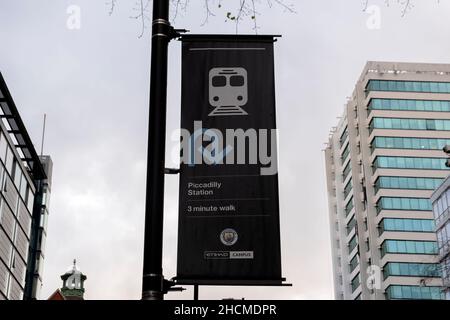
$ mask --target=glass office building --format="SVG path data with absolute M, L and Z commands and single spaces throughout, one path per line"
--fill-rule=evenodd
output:
M 440 266 L 440 245 L 437 240 L 435 223 L 430 196 L 450 173 L 445 164 L 446 158 L 441 149 L 450 141 L 450 65 L 378 62 L 368 62 L 345 108 L 344 114 L 337 126 L 332 129 L 325 151 L 335 295 L 338 299 L 444 299 L 442 278 L 443 270 Z
M 444 293 L 447 300 L 450 300 L 450 177 L 448 177 L 436 191 L 432 195 L 431 199 L 435 221 L 435 227 L 437 235 L 440 264 L 440 269 L 443 281 Z
M 49 156 L 39 157 L 36 152 L 4 80 L 0 72 L 0 136 L 0 300 L 6 300 L 37 299 L 40 287 L 40 283 L 34 279 L 41 279 L 43 258 L 43 249 L 45 242 L 46 228 L 45 223 L 48 213 L 47 204 L 50 187 L 52 163 Z

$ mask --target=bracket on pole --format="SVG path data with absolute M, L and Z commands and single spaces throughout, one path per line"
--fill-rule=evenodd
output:
M 179 174 L 181 170 L 180 169 L 170 168 L 165 168 L 164 173 L 167 174 L 172 175 Z
M 184 32 L 185 33 L 190 32 L 190 30 L 182 29 L 175 29 L 174 27 L 170 26 L 169 34 L 169 38 L 170 40 L 180 38 Z
M 164 279 L 163 284 L 163 293 L 166 294 L 169 292 L 175 292 L 173 291 L 181 292 L 186 290 L 185 288 L 181 287 L 175 287 L 176 285 L 175 281 L 169 280 Z

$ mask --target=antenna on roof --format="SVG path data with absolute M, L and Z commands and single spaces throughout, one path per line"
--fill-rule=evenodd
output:
M 44 140 L 45 136 L 46 120 L 46 115 L 44 112 L 43 126 L 42 137 L 41 146 L 41 150 L 40 154 L 42 158 L 43 155 Z

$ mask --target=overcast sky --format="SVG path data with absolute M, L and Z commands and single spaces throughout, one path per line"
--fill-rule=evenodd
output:
M 118 0 L 112 17 L 104 0 L 0 0 L 0 68 L 36 147 L 39 148 L 43 113 L 47 114 L 47 130 L 44 151 L 53 158 L 54 168 L 42 299 L 46 298 L 61 285 L 60 278 L 75 257 L 86 276 L 86 299 L 139 299 L 141 286 L 149 81 L 150 35 L 148 29 L 140 40 L 140 21 L 130 19 L 135 4 L 133 0 Z M 259 33 L 284 35 L 276 44 L 277 121 L 280 132 L 280 186 L 283 274 L 294 287 L 287 288 L 200 288 L 200 298 L 295 299 L 333 299 L 332 274 L 323 148 L 330 128 L 336 125 L 347 97 L 351 95 L 355 83 L 367 60 L 449 63 L 450 41 L 450 0 L 414 0 L 415 6 L 402 18 L 401 6 L 394 4 L 386 8 L 384 0 L 370 2 L 379 6 L 381 21 L 370 20 L 372 29 L 367 26 L 370 15 L 363 11 L 362 0 L 284 0 L 294 4 L 297 13 L 292 14 L 275 5 L 269 10 L 261 0 L 258 17 Z M 169 175 L 166 180 L 164 268 L 165 277 L 176 276 L 176 236 L 178 208 L 178 177 Z M 226 21 L 226 10 L 217 10 L 206 25 L 202 26 L 205 14 L 201 1 L 190 1 L 190 7 L 176 19 L 176 26 L 197 33 L 235 33 L 235 24 Z M 169 155 L 174 144 L 169 134 L 179 126 L 180 100 L 180 43 L 172 42 L 170 48 L 167 166 L 176 166 Z M 81 9 L 81 29 L 67 29 L 67 7 L 74 4 Z M 192 288 L 186 292 L 169 294 L 168 299 L 192 298 Z M 241 33 L 254 33 L 250 20 L 239 27 Z

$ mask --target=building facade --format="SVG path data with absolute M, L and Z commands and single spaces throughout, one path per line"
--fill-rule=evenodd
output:
M 433 194 L 431 198 L 436 227 L 440 262 L 440 267 L 442 276 L 444 292 L 446 300 L 450 300 L 450 175 L 444 182 Z
M 344 114 L 337 126 L 332 129 L 325 153 L 335 295 L 336 299 L 443 299 L 442 283 L 434 221 L 430 197 L 432 193 L 449 174 L 442 151 L 443 146 L 450 143 L 450 65 L 382 62 L 368 62 L 345 108 Z
M 45 242 L 45 225 L 40 225 L 49 213 L 45 201 L 48 201 L 48 194 L 51 177 L 52 166 L 50 156 L 39 157 L 28 134 L 4 80 L 0 72 L 0 136 L 0 300 L 38 299 L 40 285 L 37 281 L 33 281 L 35 277 L 41 278 L 43 257 L 43 249 Z

